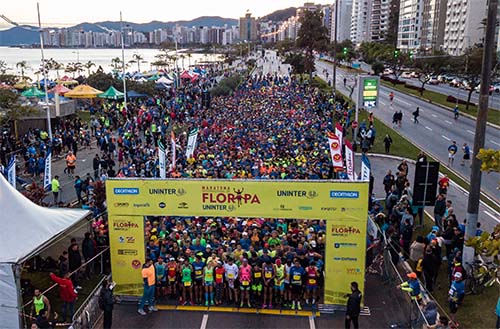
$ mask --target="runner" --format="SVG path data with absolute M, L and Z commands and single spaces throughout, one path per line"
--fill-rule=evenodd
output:
M 275 300 L 275 304 L 282 304 L 284 301 L 285 281 L 284 283 L 285 275 L 285 266 L 281 263 L 281 259 L 277 258 L 279 259 L 276 259 L 275 264 L 276 275 L 274 279 Z
M 161 256 L 160 256 L 154 266 L 155 266 L 156 282 L 156 295 L 158 299 L 162 299 L 167 296 L 166 295 L 167 278 L 166 275 L 166 265 L 163 261 L 163 257 Z
M 228 301 L 231 305 L 234 302 L 237 306 L 238 300 L 238 296 L 237 291 L 235 286 L 235 282 L 238 276 L 238 269 L 237 265 L 233 263 L 233 258 L 229 257 L 224 265 L 225 274 L 227 285 L 227 291 Z
M 178 266 L 179 266 L 176 262 L 174 257 L 170 257 L 167 266 L 167 277 L 169 293 L 172 298 L 176 299 L 178 298 L 177 287 Z
M 263 301 L 262 308 L 267 308 L 266 301 L 269 301 L 269 308 L 272 308 L 273 285 L 273 284 L 275 276 L 275 270 L 274 266 L 271 262 L 271 258 L 270 257 L 266 257 L 262 270 L 263 275 L 264 279 L 264 288 Z
M 301 293 L 302 295 L 303 278 L 305 274 L 304 268 L 301 266 L 299 258 L 294 258 L 294 265 L 290 269 L 291 290 L 292 292 L 292 309 L 303 310 L 300 303 Z
M 181 258 L 180 261 L 182 263 L 181 268 L 182 295 L 182 299 L 180 302 L 184 301 L 184 305 L 188 305 L 187 299 L 189 295 L 190 305 L 194 306 L 193 296 L 193 292 L 192 288 L 193 282 L 192 278 L 193 270 L 192 266 L 189 263 L 189 258 Z
M 38 316 L 39 316 L 41 311 L 44 310 L 46 311 L 46 314 L 50 315 L 51 307 L 49 299 L 42 294 L 41 295 L 40 289 L 36 288 L 35 287 L 34 292 L 33 300 L 31 308 L 30 315 L 32 315 L 36 318 Z
M 453 141 L 451 145 L 448 148 L 448 166 L 453 166 L 455 156 L 458 150 L 458 148 L 456 144 L 456 141 Z
M 290 282 L 290 270 L 293 265 L 292 262 L 293 258 L 292 260 L 291 254 L 289 254 L 286 260 L 285 267 L 285 276 L 284 281 L 285 285 L 284 304 L 283 306 L 290 306 L 292 301 L 291 287 Z
M 252 268 L 248 263 L 248 261 L 245 257 L 242 261 L 242 264 L 239 269 L 239 278 L 241 293 L 240 303 L 240 307 L 243 307 L 244 302 L 247 301 L 247 306 L 251 308 L 249 292 L 250 291 L 252 276 Z
M 252 301 L 255 305 L 259 305 L 261 301 L 263 287 L 262 282 L 263 282 L 262 277 L 262 269 L 259 265 L 256 261 L 253 267 L 253 274 L 251 290 L 252 290 Z
M 305 271 L 307 275 L 306 287 L 307 291 L 306 302 L 307 306 L 309 304 L 309 300 L 312 300 L 310 305 L 314 306 L 316 303 L 316 296 L 318 288 L 318 284 L 319 272 L 317 266 L 316 268 L 316 263 L 313 259 L 309 264 Z
M 224 278 L 225 270 L 223 265 L 221 261 L 217 261 L 217 264 L 215 270 L 215 288 L 216 294 L 215 301 L 216 305 L 218 305 L 222 304 L 222 300 L 224 291 Z
M 466 165 L 469 166 L 470 156 L 470 147 L 466 144 L 468 143 L 464 143 L 462 148 L 463 152 L 464 152 L 462 161 L 461 165 L 464 166 Z
M 192 266 L 194 271 L 194 289 L 195 303 L 199 305 L 203 304 L 202 303 L 203 295 L 203 285 L 204 271 L 205 264 L 202 259 L 203 252 L 198 252 L 195 257 L 196 261 L 192 262 Z
M 214 290 L 213 292 L 214 284 L 214 273 L 213 260 L 212 262 L 208 262 L 206 268 L 205 266 L 204 271 L 203 284 L 205 288 L 205 306 L 208 306 L 210 300 L 210 305 L 214 306 Z
M 72 151 L 69 151 L 66 157 L 66 159 L 67 171 L 68 175 L 73 176 L 76 165 L 76 160 L 77 162 L 76 155 L 74 155 Z

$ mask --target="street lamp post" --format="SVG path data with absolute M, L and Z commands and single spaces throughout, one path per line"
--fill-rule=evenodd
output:
M 47 85 L 47 78 L 45 62 L 44 55 L 43 32 L 41 24 L 40 12 L 39 7 L 39 3 L 37 3 L 38 22 L 39 28 L 40 40 L 40 44 L 42 64 L 42 74 L 44 82 L 45 101 L 47 116 L 47 128 L 50 142 L 52 141 L 51 118 L 49 103 Z
M 125 70 L 124 51 L 124 33 L 123 28 L 122 13 L 120 10 L 120 18 L 121 36 L 122 56 L 122 75 L 124 98 L 124 106 L 127 111 L 127 94 L 126 83 Z
M 336 94 L 336 84 L 337 54 L 337 43 L 338 15 L 338 1 L 340 0 L 335 0 L 335 13 L 334 17 L 335 21 L 334 28 L 334 42 L 333 55 L 334 59 L 333 64 L 332 86 L 334 94 L 335 96 Z

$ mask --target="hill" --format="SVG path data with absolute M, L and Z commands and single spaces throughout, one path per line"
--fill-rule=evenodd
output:
M 289 18 L 296 15 L 296 12 L 297 8 L 293 7 L 292 7 L 284 9 L 278 10 L 260 18 L 261 21 L 272 21 L 274 22 L 285 21 Z

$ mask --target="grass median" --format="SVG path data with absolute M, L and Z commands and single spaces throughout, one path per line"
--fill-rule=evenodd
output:
M 431 103 L 435 103 L 447 107 L 451 109 L 455 107 L 455 103 L 449 102 L 447 100 L 448 95 L 443 94 L 428 90 L 424 91 L 422 96 L 418 91 L 413 89 L 407 88 L 403 85 L 394 85 L 386 81 L 381 80 L 382 84 L 388 87 L 404 93 L 422 98 Z M 488 112 L 488 122 L 498 125 L 500 125 L 500 111 L 495 110 L 490 108 Z M 467 111 L 465 105 L 460 104 L 458 105 L 460 113 L 466 113 L 475 117 L 477 117 L 477 105 L 473 106 L 470 105 Z

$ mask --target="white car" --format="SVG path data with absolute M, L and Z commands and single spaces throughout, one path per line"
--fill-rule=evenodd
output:
M 410 72 L 406 71 L 401 74 L 401 78 L 410 78 L 412 77 Z

